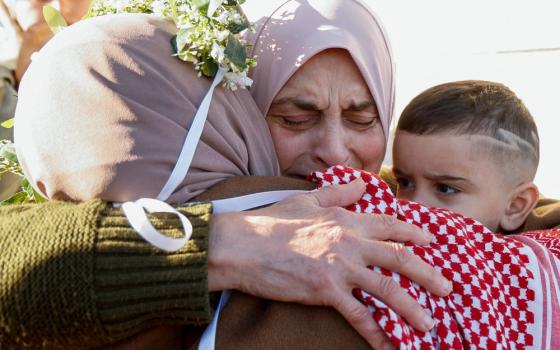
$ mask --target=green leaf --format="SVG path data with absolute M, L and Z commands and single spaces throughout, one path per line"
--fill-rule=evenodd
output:
M 207 11 L 207 15 L 208 17 L 212 17 L 216 10 L 221 6 L 224 1 L 225 0 L 209 0 L 209 3 Z
M 196 7 L 197 7 L 199 11 L 205 14 L 207 13 L 208 8 L 210 0 L 191 0 L 191 3 Z
M 195 64 L 198 62 L 198 58 L 187 51 L 184 51 L 176 55 L 183 61 L 188 62 Z
M 0 206 L 12 205 L 17 204 L 22 204 L 26 202 L 28 197 L 28 193 L 21 191 L 23 192 L 18 192 L 9 198 L 5 200 L 0 202 Z
M 218 65 L 212 61 L 205 61 L 201 66 L 201 70 L 203 74 L 207 77 L 214 77 L 216 74 L 218 69 Z
M 176 52 L 179 53 L 184 49 L 187 44 L 188 34 L 188 32 L 192 29 L 188 28 L 185 28 L 187 29 L 182 29 L 177 32 L 175 40 L 175 44 Z
M 225 56 L 234 64 L 241 70 L 246 69 L 246 61 L 247 57 L 245 48 L 234 36 L 230 34 L 227 41 L 226 47 L 224 51 Z
M 173 51 L 174 54 L 178 54 L 179 52 L 177 45 L 177 35 L 174 35 L 170 40 L 170 41 Z
M 177 23 L 178 15 L 177 3 L 175 2 L 178 0 L 170 0 L 171 12 L 173 21 L 176 23 Z
M 11 118 L 11 119 L 6 120 L 0 124 L 3 128 L 7 128 L 8 129 L 13 127 L 14 125 L 15 118 Z
M 14 144 L 12 143 L 7 143 L 9 144 L 1 145 L 0 148 L 0 158 L 4 158 L 11 162 L 16 163 L 18 163 L 17 157 Z
M 22 191 L 28 194 L 26 195 L 30 198 L 33 198 L 35 192 L 33 188 L 29 182 L 25 177 L 22 181 L 21 185 Z
M 227 28 L 232 34 L 237 34 L 246 29 L 249 28 L 250 23 L 247 21 L 242 21 L 244 22 L 237 24 L 239 23 L 232 22 L 228 23 Z
M 59 11 L 50 5 L 44 5 L 43 8 L 43 15 L 47 24 L 50 28 L 55 35 L 68 26 L 66 21 Z
M 47 201 L 47 199 L 42 196 L 42 194 L 34 190 L 34 192 L 33 197 L 36 203 L 43 203 Z

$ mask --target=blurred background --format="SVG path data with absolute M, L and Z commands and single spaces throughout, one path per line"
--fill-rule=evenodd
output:
M 560 19 L 560 1 L 554 0 L 521 1 L 517 0 L 473 0 L 466 2 L 438 0 L 408 1 L 376 0 L 364 0 L 379 14 L 390 36 L 397 67 L 396 118 L 409 100 L 423 90 L 433 85 L 454 80 L 473 79 L 493 80 L 506 84 L 524 101 L 536 120 L 541 140 L 541 159 L 536 181 L 543 194 L 560 199 L 560 186 L 557 180 L 560 175 L 560 165 L 557 154 L 560 150 Z M 35 38 L 51 34 L 41 24 L 41 7 L 50 0 L 0 0 L 0 45 L 0 65 L 12 70 L 23 70 L 28 62 L 16 61 L 23 30 L 37 26 Z M 56 7 L 72 22 L 78 20 L 89 0 L 61 0 L 50 2 Z M 6 7 L 20 22 L 19 32 L 9 25 Z M 391 161 L 389 152 L 387 162 Z
M 541 146 L 541 158 L 536 181 L 542 193 L 549 197 L 560 198 L 560 84 L 560 1 L 476 0 L 465 2 L 437 0 L 409 1 L 364 0 L 378 13 L 390 36 L 397 67 L 397 85 L 395 121 L 404 107 L 413 97 L 430 86 L 453 80 L 476 79 L 492 80 L 506 84 L 523 100 L 535 118 L 539 130 Z M 390 155 L 386 158 L 390 164 Z

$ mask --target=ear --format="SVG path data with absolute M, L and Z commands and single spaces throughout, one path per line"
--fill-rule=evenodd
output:
M 503 217 L 501 218 L 500 225 L 501 229 L 505 231 L 513 231 L 522 226 L 528 216 L 534 208 L 539 198 L 539 192 L 537 186 L 531 182 L 520 184 L 512 193 L 509 202 L 506 207 Z

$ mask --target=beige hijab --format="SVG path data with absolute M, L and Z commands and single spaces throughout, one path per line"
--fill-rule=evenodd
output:
M 356 0 L 249 0 L 242 6 L 250 21 L 255 23 L 255 33 L 248 33 L 248 41 L 252 45 L 252 54 L 256 56 L 258 64 L 249 75 L 254 81 L 251 92 L 261 111 L 266 114 L 275 96 L 296 70 L 312 57 L 320 52 L 330 48 L 344 48 L 350 53 L 363 76 L 376 102 L 385 134 L 387 138 L 393 111 L 395 86 L 394 67 L 390 44 L 381 23 L 376 16 L 362 1 Z
M 126 14 L 96 18 L 75 24 L 56 36 L 34 59 L 21 84 L 16 115 L 15 140 L 24 171 L 36 188 L 50 199 L 84 200 L 95 197 L 111 201 L 124 201 L 156 196 L 167 180 L 176 162 L 191 122 L 211 83 L 209 79 L 197 77 L 192 66 L 173 57 L 170 41 L 174 27 L 173 23 L 151 16 Z M 173 203 L 185 202 L 225 178 L 241 175 L 278 175 L 278 167 L 273 144 L 263 117 L 247 90 L 239 90 L 234 93 L 219 86 L 214 93 L 206 124 L 188 175 L 167 201 Z

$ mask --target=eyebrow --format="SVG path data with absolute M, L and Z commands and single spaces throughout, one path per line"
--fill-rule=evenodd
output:
M 286 104 L 290 104 L 295 106 L 301 109 L 311 111 L 315 111 L 319 110 L 319 108 L 313 101 L 299 97 L 286 97 L 278 100 L 272 103 L 272 106 L 276 106 Z
M 286 97 L 278 100 L 272 103 L 272 106 L 276 106 L 286 104 L 291 104 L 301 109 L 311 111 L 316 111 L 320 110 L 316 103 L 311 100 L 300 97 Z M 374 100 L 368 100 L 357 103 L 353 102 L 346 108 L 344 110 L 357 112 L 362 111 L 370 107 L 374 107 L 377 113 L 377 108 L 376 104 Z
M 425 176 L 430 180 L 437 181 L 445 181 L 458 182 L 462 182 L 467 184 L 471 184 L 471 181 L 465 178 L 456 176 L 448 175 L 443 175 L 429 174 Z
M 443 181 L 458 182 L 462 182 L 466 184 L 472 184 L 472 183 L 469 179 L 457 176 L 449 175 L 427 174 L 425 177 L 433 181 Z M 397 175 L 404 176 L 410 176 L 398 168 L 393 168 L 392 170 L 394 174 L 394 175 L 399 176 Z
M 377 108 L 376 104 L 374 100 L 366 100 L 368 101 L 364 101 L 357 103 L 352 102 L 350 106 L 345 109 L 346 110 L 353 111 L 357 112 L 362 111 L 370 107 L 373 107 L 376 111 L 377 113 Z

